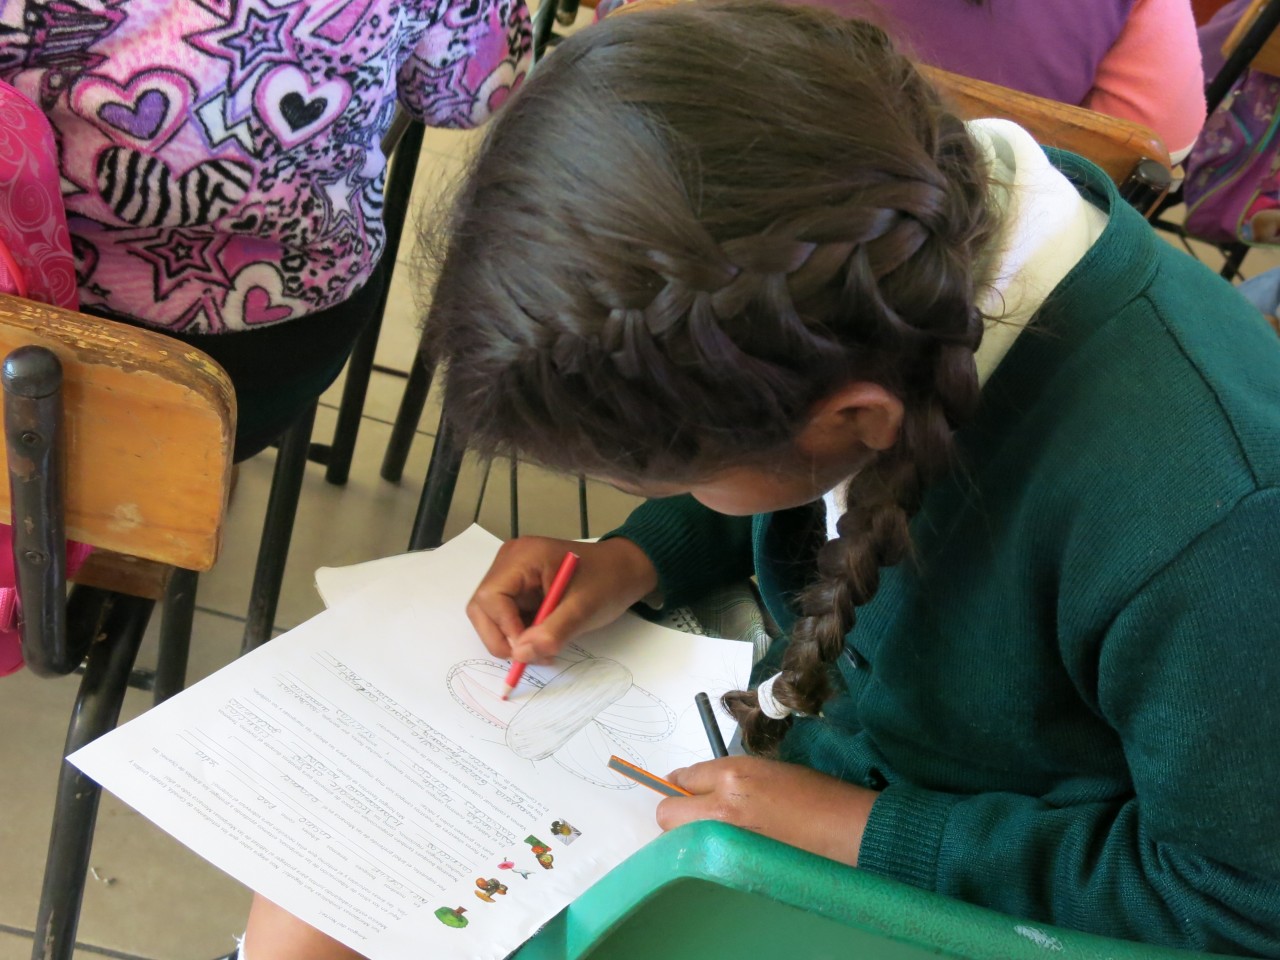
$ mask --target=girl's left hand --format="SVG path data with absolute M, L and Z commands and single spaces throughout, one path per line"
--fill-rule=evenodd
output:
M 746 756 L 734 756 L 696 764 L 673 771 L 667 779 L 695 795 L 691 797 L 673 797 L 662 800 L 657 809 L 657 822 L 665 831 L 695 820 L 720 820 L 840 862 L 856 865 L 863 832 L 877 793 L 798 765 Z

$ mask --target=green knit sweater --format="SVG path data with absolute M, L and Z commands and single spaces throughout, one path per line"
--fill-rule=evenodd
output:
M 783 758 L 879 790 L 862 843 L 859 867 L 1014 915 L 1112 936 L 1202 950 L 1280 957 L 1280 343 L 1253 309 L 1211 272 L 1158 239 L 1094 166 L 1068 154 L 1053 160 L 1111 219 L 1103 235 L 1052 295 L 987 383 L 979 416 L 959 434 L 961 470 L 931 491 L 912 528 L 918 557 L 887 572 L 875 598 L 860 610 L 822 717 L 797 719 L 783 746 Z M 617 533 L 639 544 L 655 562 L 669 604 L 754 572 L 770 610 L 785 630 L 795 619 L 788 601 L 812 568 L 795 557 L 796 512 L 746 518 L 720 517 L 685 497 L 644 504 Z M 774 672 L 786 641 L 778 641 L 756 673 L 756 681 Z

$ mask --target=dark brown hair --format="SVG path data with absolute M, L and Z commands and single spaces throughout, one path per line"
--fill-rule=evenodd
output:
M 973 353 L 981 337 L 975 280 L 994 228 L 981 156 L 960 122 L 878 27 L 810 9 L 772 3 L 707 0 L 606 20 L 564 41 L 495 119 L 459 193 L 428 320 L 433 349 L 447 362 L 446 403 L 462 435 L 486 453 L 520 453 L 552 466 L 635 482 L 696 480 L 727 466 L 785 460 L 813 404 L 855 379 L 879 382 L 903 401 L 906 413 L 900 441 L 852 480 L 838 538 L 819 549 L 817 581 L 804 594 L 775 695 L 796 711 L 816 715 L 829 693 L 828 670 L 841 652 L 856 609 L 876 592 L 881 567 L 899 562 L 909 548 L 908 524 L 925 485 L 950 465 L 953 428 L 968 415 L 978 393 Z M 753 750 L 769 752 L 788 727 L 761 714 L 753 692 L 727 696 Z

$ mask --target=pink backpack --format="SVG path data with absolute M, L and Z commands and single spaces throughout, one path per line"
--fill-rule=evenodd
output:
M 77 285 L 69 233 L 61 196 L 57 151 L 52 128 L 37 106 L 11 86 L 0 81 L 0 292 L 72 309 L 78 308 Z M 18 620 L 18 603 L 10 526 L 0 523 L 0 677 L 12 673 L 22 666 Z M 67 545 L 68 576 L 80 567 L 93 548 L 69 541 Z

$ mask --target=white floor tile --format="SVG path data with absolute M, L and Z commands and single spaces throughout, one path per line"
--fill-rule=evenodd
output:
M 0 754 L 5 774 L 0 780 L 0 857 L 5 866 L 0 872 L 0 923 L 25 930 L 33 930 L 51 819 L 50 812 L 70 711 L 78 681 L 75 677 L 44 681 L 23 672 L 0 680 L 0 729 L 6 732 L 0 740 Z
M 29 936 L 19 935 L 0 931 L 0 960 L 29 960 L 32 948 L 32 942 Z
M 459 130 L 426 128 L 424 135 L 422 151 L 457 159 L 463 160 L 470 156 L 482 139 L 483 133 L 479 130 Z
M 276 624 L 292 627 L 322 609 L 314 588 L 313 572 L 317 566 L 347 564 L 403 551 L 407 545 L 431 446 L 430 437 L 420 437 L 412 452 L 404 483 L 396 486 L 381 479 L 378 472 L 390 427 L 367 419 L 361 425 L 349 483 L 341 488 L 326 483 L 322 465 L 307 465 Z M 237 617 L 245 617 L 276 453 L 270 449 L 242 465 L 239 483 L 230 511 L 222 554 L 214 570 L 201 577 L 198 605 Z M 337 413 L 321 407 L 313 436 L 320 441 L 331 437 Z M 465 470 L 459 486 L 458 503 L 465 503 L 473 471 Z M 459 521 L 450 526 L 450 534 L 462 528 Z
M 418 349 L 427 298 L 419 290 L 424 285 L 419 279 L 420 270 L 413 261 L 402 256 L 394 272 L 374 362 L 406 373 Z
M 109 795 L 102 796 L 90 863 L 101 879 L 89 877 L 77 936 L 81 942 L 146 957 L 208 959 L 234 949 L 230 936 L 242 931 L 250 893 Z M 5 810 L 0 836 L 5 869 L 0 871 L 0 924 L 27 931 L 34 927 L 64 734 L 80 678 L 43 679 L 22 673 L 2 680 L 4 695 L 0 700 L 0 729 L 22 733 L 6 737 L 0 746 L 7 775 L 0 780 L 0 810 Z M 227 663 L 238 649 L 241 627 L 225 619 L 198 611 L 193 630 L 191 682 Z M 148 693 L 129 691 L 122 714 L 122 721 L 137 715 L 151 705 Z

